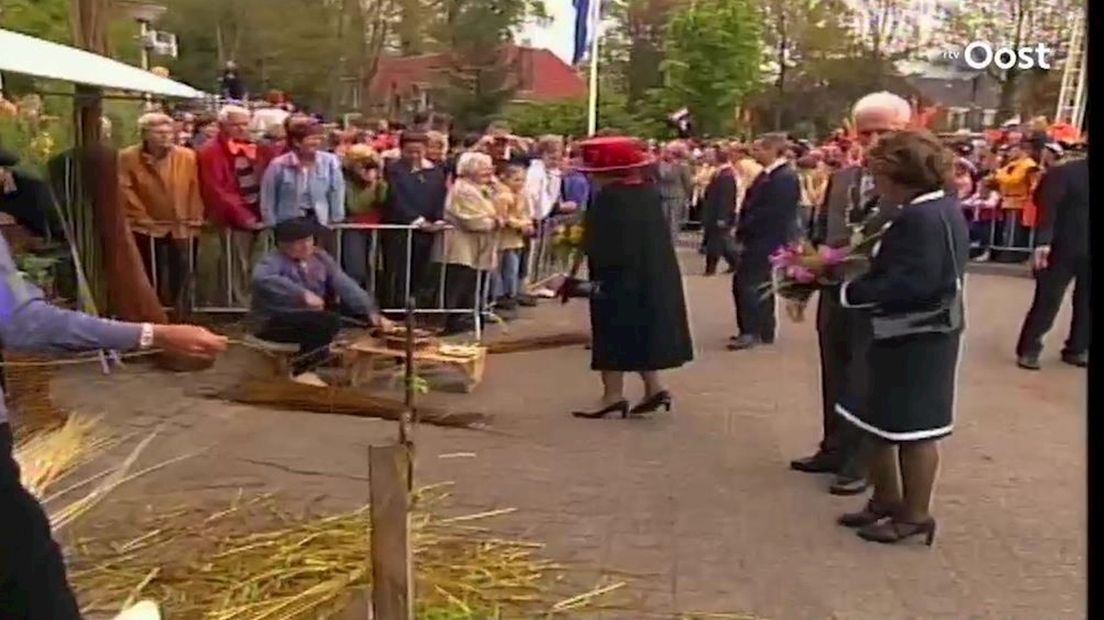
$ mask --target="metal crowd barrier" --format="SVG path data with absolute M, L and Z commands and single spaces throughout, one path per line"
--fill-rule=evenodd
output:
M 1024 260 L 1030 257 L 1034 250 L 1034 245 L 1036 230 L 1035 226 L 1029 226 L 1026 246 L 1016 245 L 1016 235 L 1022 216 L 1022 209 L 1003 209 L 998 205 L 990 222 L 989 244 L 987 250 L 990 254 L 990 259 L 993 258 L 991 252 L 1024 253 Z M 1000 241 L 998 246 L 998 220 L 1001 221 Z
M 181 307 L 197 313 L 246 313 L 249 309 L 249 289 L 252 269 L 258 259 L 272 250 L 274 245 L 270 230 L 251 232 L 191 223 L 150 222 L 156 224 L 186 225 L 192 230 L 186 263 L 188 273 L 182 275 Z M 407 225 L 341 223 L 328 227 L 333 233 L 333 256 L 346 272 L 363 273 L 367 280 L 360 284 L 379 301 L 381 289 L 379 278 L 386 268 L 380 235 L 381 231 L 405 231 L 404 279 L 402 283 L 402 298 L 406 299 L 429 288 L 430 282 L 414 282 L 413 277 L 413 234 L 421 228 Z M 436 259 L 436 252 L 447 253 L 450 235 L 442 235 L 452 227 L 436 230 L 424 276 L 429 279 L 433 268 L 438 267 L 434 289 L 434 305 L 415 307 L 415 313 L 423 315 L 471 315 L 476 338 L 482 338 L 484 321 L 493 311 L 488 299 L 492 275 L 491 271 L 477 271 L 471 307 L 446 308 L 445 300 L 448 272 L 445 265 Z M 358 270 L 345 265 L 345 235 L 368 233 L 364 266 Z M 160 297 L 161 266 L 157 250 L 157 238 L 148 237 L 149 272 L 150 282 Z M 242 250 L 242 246 L 252 246 L 252 255 L 243 261 L 237 254 Z M 384 313 L 403 313 L 406 307 L 381 307 Z M 491 250 L 497 255 L 496 244 Z
M 526 266 L 525 270 L 531 287 L 538 288 L 558 276 L 566 274 L 571 268 L 569 258 L 554 248 L 553 238 L 560 227 L 570 227 L 580 221 L 581 214 L 569 214 L 571 215 L 551 216 L 539 222 L 535 234 L 530 240 Z

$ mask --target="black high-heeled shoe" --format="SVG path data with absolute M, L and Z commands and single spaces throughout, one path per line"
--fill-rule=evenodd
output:
M 673 400 L 671 394 L 666 390 L 661 390 L 637 404 L 628 412 L 633 415 L 652 413 L 662 408 L 669 413 Z
M 892 518 L 885 521 L 871 524 L 856 531 L 859 537 L 869 541 L 887 544 L 895 544 L 918 535 L 925 536 L 924 541 L 927 546 L 932 546 L 936 532 L 936 521 L 930 518 L 921 522 L 910 522 Z
M 590 419 L 598 419 L 603 418 L 609 414 L 620 411 L 622 419 L 628 417 L 629 411 L 629 404 L 627 400 L 622 400 L 595 411 L 573 411 L 572 415 L 576 417 Z

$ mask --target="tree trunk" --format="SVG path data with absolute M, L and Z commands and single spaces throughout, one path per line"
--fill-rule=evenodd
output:
M 997 122 L 1003 122 L 1015 116 L 1017 104 L 1016 99 L 1021 71 L 1015 63 L 1011 68 L 1005 70 L 1001 85 L 997 117 Z M 1020 0 L 1017 4 L 1016 24 L 1012 44 L 1013 50 L 1022 47 L 1027 10 L 1024 1 Z
M 773 130 L 777 132 L 782 130 L 783 114 L 786 100 L 785 97 L 785 81 L 787 73 L 786 56 L 788 41 L 786 34 L 786 24 L 784 15 L 781 15 L 779 26 L 779 42 L 777 50 L 777 61 L 779 64 L 779 73 L 776 85 L 777 93 L 777 100 L 774 107 L 774 117 Z
M 997 123 L 1001 123 L 1013 117 L 1016 112 L 1016 98 L 1019 81 L 1019 71 L 1014 67 L 1007 71 L 1004 81 L 1001 81 L 998 107 L 996 116 Z

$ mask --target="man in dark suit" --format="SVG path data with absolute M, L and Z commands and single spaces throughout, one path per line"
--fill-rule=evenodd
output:
M 706 188 L 701 199 L 701 217 L 705 247 L 705 275 L 710 276 L 715 274 L 719 260 L 723 257 L 728 266 L 728 273 L 734 272 L 738 261 L 735 241 L 733 237 L 732 230 L 736 223 L 736 205 L 738 192 L 737 179 L 727 152 L 719 149 L 716 155 L 719 166 Z
M 1035 238 L 1036 246 L 1033 260 L 1036 278 L 1036 287 L 1033 302 L 1022 327 L 1016 349 L 1017 363 L 1021 368 L 1038 371 L 1043 336 L 1051 329 L 1069 284 L 1074 281 L 1072 320 L 1069 335 L 1061 354 L 1063 362 L 1080 367 L 1087 367 L 1091 325 L 1090 302 L 1089 175 L 1087 158 L 1049 168 L 1042 178 L 1034 198 L 1040 209 L 1040 219 Z
M 817 452 L 812 456 L 793 460 L 790 465 L 793 470 L 811 473 L 834 473 L 836 477 L 829 489 L 834 495 L 860 494 L 867 487 L 862 431 L 844 420 L 835 412 L 836 405 L 845 393 L 855 402 L 862 403 L 868 388 L 866 355 L 870 342 L 869 318 L 863 311 L 844 309 L 839 302 L 839 286 L 827 286 L 818 293 L 817 326 L 821 365 L 823 435 Z M 839 248 L 849 246 L 857 235 L 867 237 L 878 233 L 899 211 L 899 207 L 880 202 L 874 190 L 872 177 L 859 165 L 839 169 L 830 177 L 823 204 L 816 215 L 810 240 L 815 244 Z M 872 147 L 880 135 L 907 126 L 912 111 L 906 101 L 890 93 L 883 92 L 865 96 L 856 103 L 852 114 L 858 140 L 865 150 Z M 864 262 L 855 262 L 849 268 L 858 271 L 866 268 Z
M 785 156 L 789 144 L 785 134 L 767 134 L 755 140 L 750 150 L 751 154 L 764 168 L 748 189 L 738 220 L 736 238 L 740 248 L 739 259 L 732 286 L 739 330 L 739 334 L 731 339 L 727 349 L 736 351 L 774 342 L 776 328 L 774 296 L 767 287 L 771 280 L 770 254 L 791 239 L 800 203 L 800 184 L 796 173 Z

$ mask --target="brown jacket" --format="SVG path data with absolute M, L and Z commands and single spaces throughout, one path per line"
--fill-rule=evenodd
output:
M 525 192 L 520 192 L 516 194 L 504 184 L 498 183 L 495 189 L 495 203 L 498 216 L 504 222 L 504 226 L 499 231 L 499 250 L 514 250 L 523 248 L 525 244 L 524 231 L 533 225 L 529 215 L 531 212 Z
M 200 193 L 195 152 L 184 147 L 174 146 L 164 158 L 157 160 L 143 150 L 141 144 L 120 150 L 118 171 L 120 192 L 127 220 L 133 232 L 154 237 L 172 236 L 179 239 L 193 236 L 203 219 L 204 208 Z

